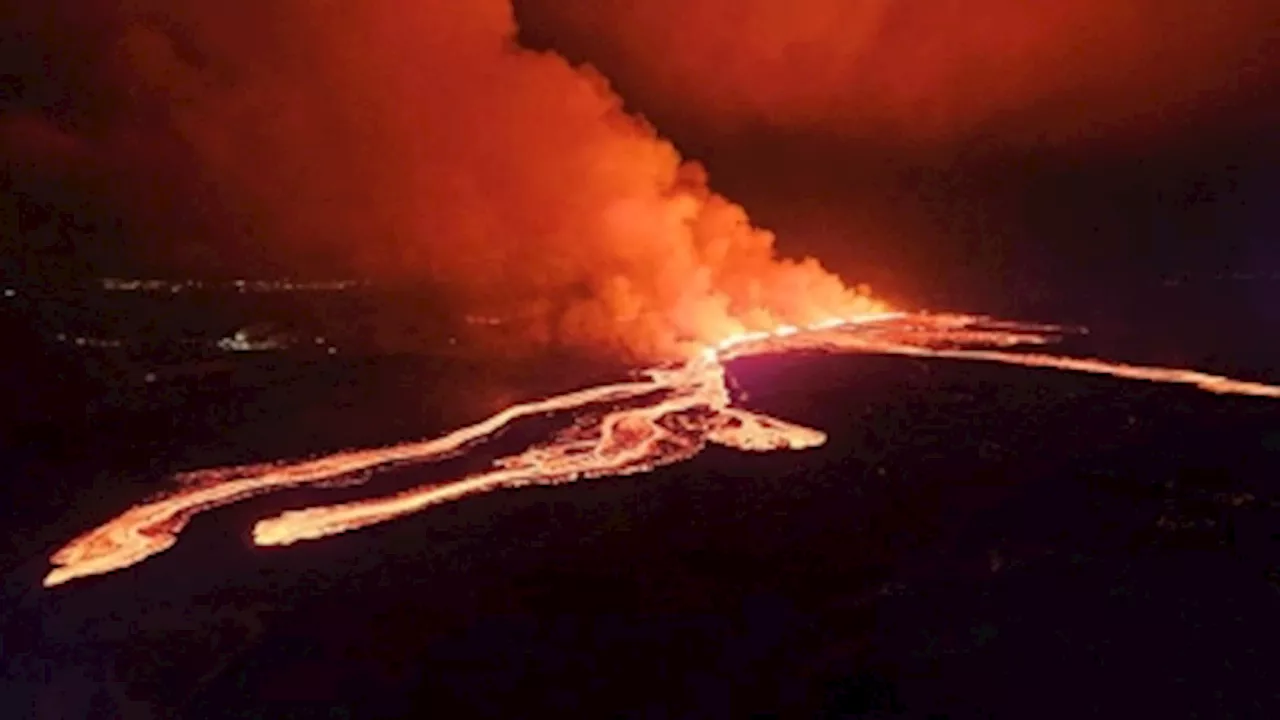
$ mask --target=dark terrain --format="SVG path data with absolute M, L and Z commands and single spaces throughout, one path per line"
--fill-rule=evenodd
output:
M 691 462 L 648 475 L 481 496 L 338 538 L 264 551 L 247 541 L 252 521 L 288 506 L 373 492 L 435 476 L 426 468 L 397 470 L 364 486 L 281 493 L 197 516 L 174 549 L 132 568 L 47 591 L 39 588 L 48 550 L 163 485 L 171 472 L 216 464 L 287 457 L 422 436 L 477 417 L 533 386 L 530 377 L 475 362 L 386 356 L 240 367 L 216 377 L 118 390 L 115 400 L 77 373 L 77 362 L 54 353 L 26 367 L 30 377 L 67 377 L 61 405 L 32 389 L 31 407 L 51 414 L 18 424 L 5 449 L 11 558 L 4 584 L 1 707 L 5 717 L 890 717 L 1273 717 L 1280 714 L 1280 421 L 1274 401 L 1215 396 L 1192 389 L 970 363 L 802 354 L 742 359 L 731 366 L 746 406 L 825 430 L 831 441 L 815 451 L 756 456 L 714 447 Z M 1179 364 L 1280 382 L 1264 306 L 1230 294 L 1277 293 L 1275 282 L 1247 287 L 1169 288 L 1148 304 L 1028 319 L 1088 322 L 1096 332 L 1067 342 L 1064 352 Z M 470 383 L 489 389 L 468 405 Z

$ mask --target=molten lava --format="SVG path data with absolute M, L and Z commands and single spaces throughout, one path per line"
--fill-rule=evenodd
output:
M 399 464 L 430 462 L 485 440 L 517 419 L 548 413 L 574 413 L 577 420 L 568 430 L 519 454 L 500 459 L 487 471 L 382 497 L 288 511 L 255 524 L 252 537 L 258 546 L 285 545 L 355 530 L 474 494 L 504 488 L 565 483 L 604 476 L 640 473 L 691 458 L 711 442 L 747 451 L 800 450 L 824 444 L 825 433 L 734 407 L 725 382 L 725 362 L 731 358 L 792 350 L 873 353 L 976 360 L 1108 375 L 1155 382 L 1190 384 L 1212 392 L 1280 398 L 1280 387 L 1225 378 L 1189 370 L 1117 364 L 1099 360 L 1013 352 L 1008 347 L 1049 343 L 1060 327 L 992 321 L 975 316 L 878 313 L 734 336 L 676 366 L 649 369 L 631 381 L 605 385 L 514 405 L 481 422 L 432 440 L 349 452 L 287 464 L 216 469 L 187 476 L 184 486 L 165 496 L 136 506 L 68 543 L 50 558 L 54 567 L 44 579 L 45 587 L 130 566 L 171 547 L 193 514 L 282 488 L 323 485 L 352 475 Z

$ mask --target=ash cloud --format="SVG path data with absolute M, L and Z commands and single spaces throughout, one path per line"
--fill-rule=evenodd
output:
M 895 140 L 914 146 L 962 142 L 985 135 L 1022 143 L 1116 136 L 1130 138 L 1186 126 L 1193 116 L 1220 111 L 1267 90 L 1278 78 L 1280 6 L 1269 0 L 1226 0 L 1212 3 L 1176 0 L 1078 0 L 1040 3 L 1017 0 L 942 0 L 920 3 L 891 0 L 808 0 L 789 4 L 772 0 L 567 0 L 553 3 L 525 0 L 519 7 L 534 20 L 534 32 L 597 60 L 625 89 L 625 95 L 656 115 L 689 117 L 720 133 L 763 126 L 818 131 L 844 136 Z
M 813 261 L 778 260 L 772 234 L 752 226 L 742 208 L 709 190 L 706 175 L 641 120 L 627 114 L 603 75 L 556 55 L 519 48 L 512 9 L 506 0 L 446 0 L 335 2 L 308 0 L 197 2 L 130 0 L 115 19 L 107 60 L 112 85 L 132 110 L 97 139 L 115 158 L 138 156 L 140 167 L 187 167 L 186 182 L 201 187 L 203 223 L 239 237 L 226 242 L 258 244 L 282 267 L 321 263 L 397 283 L 441 289 L 459 308 L 518 318 L 508 339 L 520 347 L 568 345 L 650 359 L 673 356 L 693 342 L 776 322 L 801 322 L 869 306 L 864 290 L 852 290 Z

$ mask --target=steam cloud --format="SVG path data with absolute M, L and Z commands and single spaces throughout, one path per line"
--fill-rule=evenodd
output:
M 1116 132 L 1148 132 L 1201 110 L 1213 110 L 1231 97 L 1255 93 L 1276 81 L 1275 29 L 1280 21 L 1280 6 L 1269 0 L 1227 0 L 1211 3 L 1182 0 L 1072 0 L 1068 2 L 1026 2 L 1022 0 L 935 0 L 925 3 L 890 0 L 812 0 L 790 3 L 767 0 L 561 0 L 537 9 L 558 38 L 569 37 L 649 109 L 695 114 L 716 131 L 759 125 L 817 129 L 846 136 L 905 139 L 910 142 L 950 142 L 984 132 L 1027 141 Z
M 752 227 L 743 209 L 709 190 L 705 175 L 641 120 L 627 114 L 602 75 L 552 54 L 518 48 L 514 16 L 507 0 L 364 0 L 360 3 L 310 0 L 191 2 L 137 0 L 116 48 L 133 92 L 161 99 L 167 121 L 193 152 L 217 199 L 264 243 L 280 243 L 284 254 L 336 257 L 370 275 L 439 287 L 474 311 L 518 317 L 521 340 L 619 351 L 646 359 L 674 356 L 696 342 L 781 322 L 799 323 L 873 307 L 864 290 L 851 290 L 815 262 L 777 259 L 772 234 Z

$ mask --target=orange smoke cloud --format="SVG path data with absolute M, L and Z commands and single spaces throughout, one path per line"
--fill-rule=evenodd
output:
M 202 175 L 254 236 L 281 245 L 281 255 L 331 257 L 378 276 L 445 287 L 473 310 L 518 317 L 521 339 L 615 349 L 646 357 L 671 355 L 691 340 L 706 341 L 754 327 L 810 321 L 875 306 L 812 261 L 779 260 L 770 233 L 752 227 L 743 209 L 710 191 L 700 167 L 685 162 L 650 126 L 625 113 L 603 76 L 551 54 L 523 50 L 514 43 L 516 27 L 508 0 L 372 0 L 356 3 L 302 1 L 187 3 L 134 0 L 132 19 L 118 45 L 120 61 L 136 92 L 162 99 L 171 122 L 198 157 Z
M 805 0 L 788 4 L 771 0 L 563 0 L 552 2 L 523 2 L 543 33 L 576 47 L 606 68 L 648 111 L 696 116 L 716 129 L 757 124 L 820 128 L 849 135 L 904 136 L 911 140 L 948 140 L 983 132 L 1027 139 L 1102 134 L 1125 128 L 1149 130 L 1199 108 L 1211 108 L 1230 95 L 1265 87 L 1275 63 L 1274 29 L 1280 18 L 1280 6 L 1269 0 L 1226 0 L 1214 3 L 1161 0 L 1073 0 L 1069 2 L 1026 2 L 1022 0 L 940 0 L 924 3 L 889 0 Z

